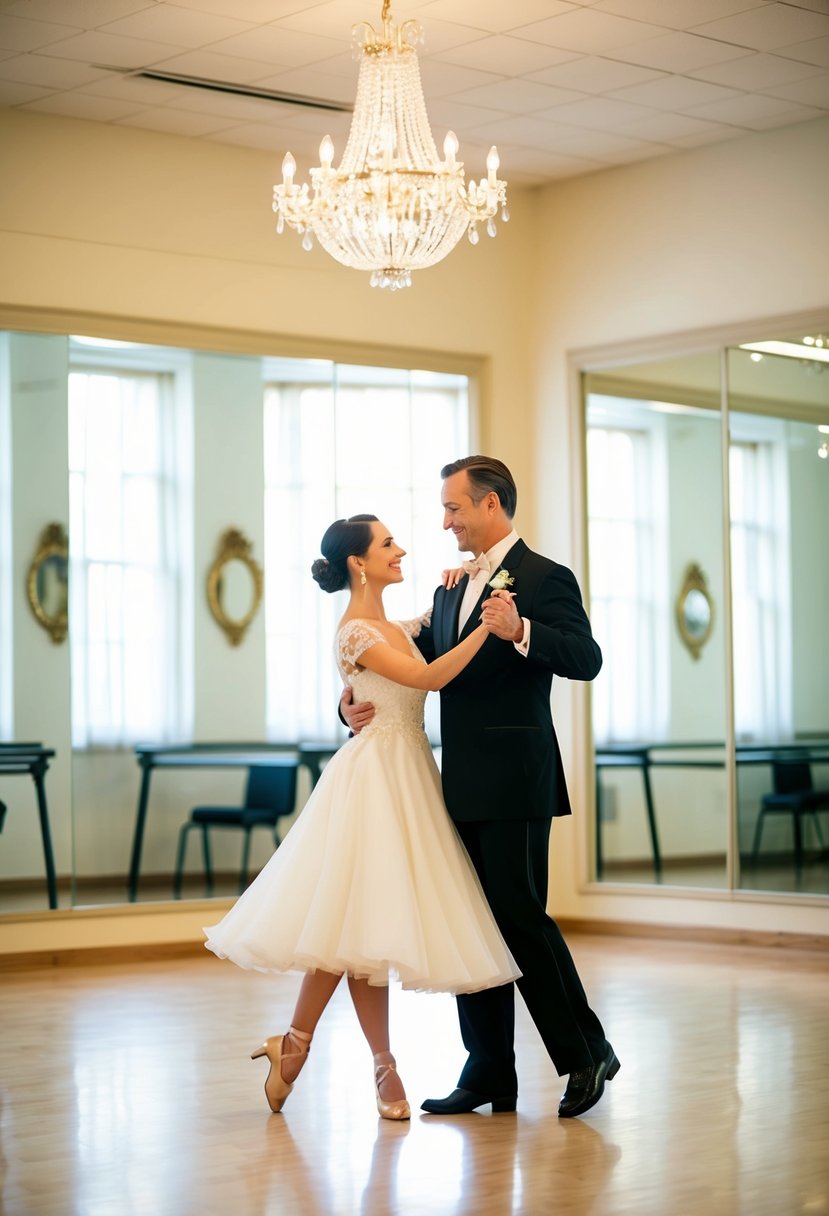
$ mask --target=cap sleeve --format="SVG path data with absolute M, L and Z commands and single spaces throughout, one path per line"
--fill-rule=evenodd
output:
M 379 629 L 365 620 L 354 619 L 345 623 L 339 631 L 337 645 L 339 665 L 345 673 L 351 675 L 355 673 L 361 656 L 368 649 L 378 643 L 387 643 L 387 640 Z

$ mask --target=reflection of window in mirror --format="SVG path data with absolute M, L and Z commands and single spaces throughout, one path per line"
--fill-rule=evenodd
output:
M 265 360 L 265 536 L 268 734 L 272 738 L 329 738 L 337 727 L 333 708 L 339 696 L 338 679 L 331 655 L 336 622 L 343 610 L 343 596 L 322 594 L 308 573 L 325 528 L 336 518 L 364 512 L 377 515 L 406 550 L 403 584 L 390 589 L 386 605 L 389 615 L 408 619 L 428 609 L 442 568 L 457 563 L 457 550 L 439 526 L 440 467 L 455 453 L 469 451 L 468 379 L 465 375 L 370 366 L 334 364 L 319 360 Z M 437 738 L 437 698 L 427 703 L 427 729 Z
M 789 736 L 792 728 L 791 679 L 791 649 L 788 640 L 791 613 L 789 565 L 789 491 L 784 420 L 736 414 L 731 415 L 731 441 L 729 455 L 730 484 L 732 608 L 735 625 L 733 641 L 735 731 L 738 740 L 765 739 Z
M 179 651 L 184 636 L 182 615 L 181 484 L 186 461 L 172 370 L 160 365 L 150 349 L 105 357 L 84 347 L 73 351 L 69 387 L 70 539 L 71 557 L 72 734 L 74 746 L 121 746 L 142 741 L 174 741 L 187 737 Z
M 12 551 L 11 439 L 10 394 L 0 390 L 0 741 L 12 740 L 13 732 L 13 712 L 12 660 L 13 650 L 12 607 Z M 0 365 L 8 365 L 8 334 L 0 332 Z
M 587 403 L 588 503 L 591 619 L 593 631 L 607 655 L 614 656 L 591 687 L 595 738 L 601 743 L 663 737 L 668 722 L 664 678 L 666 645 L 665 592 L 659 576 L 666 563 L 664 460 L 664 429 L 662 417 L 647 403 L 589 393 Z

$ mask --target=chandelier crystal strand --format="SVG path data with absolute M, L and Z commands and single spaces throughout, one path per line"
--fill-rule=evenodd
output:
M 274 186 L 273 210 L 277 213 L 277 233 L 287 225 L 301 235 L 303 248 L 311 249 L 314 237 L 335 260 L 348 267 L 371 272 L 371 284 L 396 290 L 411 285 L 411 272 L 437 264 L 454 248 L 466 230 L 473 245 L 479 240 L 477 225 L 484 222 L 489 236 L 495 236 L 495 217 L 500 206 L 503 222 L 509 218 L 506 206 L 506 182 L 498 179 L 499 156 L 494 146 L 487 155 L 487 178 L 465 185 L 463 163 L 455 159 L 459 142 L 452 131 L 446 135 L 443 160 L 439 159 L 426 112 L 416 50 L 421 28 L 412 20 L 397 28 L 390 16 L 390 0 L 384 0 L 382 34 L 363 22 L 351 31 L 360 52 L 360 67 L 354 112 L 346 148 L 338 169 L 333 167 L 334 147 L 327 135 L 320 144 L 320 165 L 310 170 L 311 187 L 295 183 L 296 163 L 289 151 L 283 161 L 283 182 Z

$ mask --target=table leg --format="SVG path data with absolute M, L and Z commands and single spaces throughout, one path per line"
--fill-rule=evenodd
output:
M 49 904 L 50 909 L 57 909 L 58 903 L 57 886 L 45 788 L 45 773 L 47 766 L 46 761 L 41 761 L 31 770 L 36 789 L 46 872 Z
M 141 756 L 139 761 L 143 770 L 136 815 L 128 884 L 128 900 L 132 902 L 136 901 L 144 833 L 153 764 L 147 757 Z
M 662 876 L 662 864 L 655 813 L 648 761 L 645 757 L 642 764 L 642 774 L 647 816 L 652 848 L 655 878 L 659 881 Z

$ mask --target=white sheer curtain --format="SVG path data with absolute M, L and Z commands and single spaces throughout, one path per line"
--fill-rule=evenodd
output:
M 653 449 L 658 440 L 652 426 L 613 427 L 589 424 L 587 433 L 589 550 L 590 556 L 590 608 L 592 629 L 606 656 L 603 668 L 592 687 L 593 725 L 598 743 L 625 742 L 662 737 L 668 723 L 665 681 L 660 679 L 663 616 L 658 577 L 660 551 L 664 546 L 658 527 L 658 479 Z
M 177 446 L 172 375 L 89 367 L 69 375 L 70 542 L 70 641 L 72 657 L 72 727 L 74 747 L 127 745 L 147 739 L 160 742 L 186 739 L 180 630 L 181 564 L 179 551 Z
M 457 550 L 442 529 L 439 471 L 443 464 L 469 452 L 468 379 L 463 376 L 407 370 L 332 364 L 319 361 L 279 360 L 268 366 L 265 399 L 267 726 L 269 737 L 281 739 L 327 739 L 338 735 L 337 703 L 342 686 L 334 664 L 334 632 L 345 605 L 345 592 L 327 595 L 314 583 L 309 573 L 324 531 L 333 520 L 359 513 L 377 514 L 408 553 L 403 563 L 405 583 L 388 591 L 385 605 L 390 616 L 405 619 L 428 609 L 442 568 L 459 561 Z M 435 707 L 427 706 L 427 728 L 435 734 Z
M 792 729 L 792 669 L 789 589 L 791 585 L 787 537 L 789 525 L 789 490 L 785 443 L 768 439 L 760 441 L 739 441 L 732 437 L 730 450 L 731 574 L 732 583 L 734 696 L 735 732 L 740 741 L 769 740 L 788 736 Z M 781 427 L 777 420 L 760 420 L 767 427 Z

